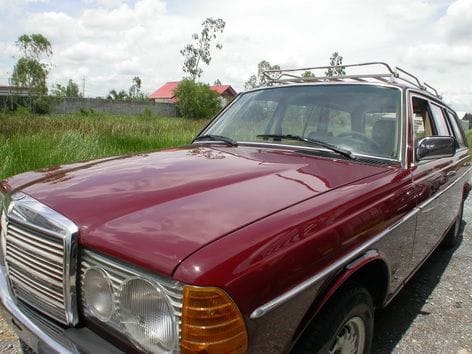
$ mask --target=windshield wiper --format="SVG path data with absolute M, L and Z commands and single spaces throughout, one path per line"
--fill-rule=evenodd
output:
M 354 160 L 358 158 L 352 152 L 346 149 L 341 148 L 331 144 L 323 141 L 295 135 L 288 134 L 284 135 L 272 134 L 261 134 L 256 136 L 262 138 L 284 139 L 300 141 L 320 146 L 328 149 L 339 154 Z
M 224 136 L 209 134 L 205 134 L 207 135 L 202 135 L 195 138 L 194 141 L 200 141 L 204 140 L 222 142 L 226 143 L 228 145 L 233 146 L 237 146 L 237 142 L 234 140 L 230 138 Z

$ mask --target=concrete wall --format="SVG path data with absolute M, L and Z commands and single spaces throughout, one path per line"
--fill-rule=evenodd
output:
M 101 99 L 91 98 L 64 98 L 59 101 L 51 103 L 51 113 L 56 113 L 65 114 L 79 112 L 82 110 L 90 110 L 107 113 L 123 115 L 135 115 L 150 112 L 157 115 L 172 117 L 176 117 L 177 115 L 175 104 L 171 103 L 164 103 L 147 101 L 143 102 L 139 101 L 121 101 Z

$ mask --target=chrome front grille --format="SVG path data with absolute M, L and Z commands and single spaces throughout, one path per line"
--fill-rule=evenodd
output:
M 40 232 L 10 219 L 7 229 L 6 246 L 7 253 L 6 258 L 11 286 L 16 297 L 42 312 L 47 314 L 62 323 L 66 323 L 64 291 L 64 246 L 63 239 L 45 232 Z
M 30 197 L 20 193 L 12 194 L 10 202 L 6 205 L 7 216 L 6 225 L 5 259 L 8 275 L 12 292 L 17 299 L 39 312 L 65 325 L 73 325 L 78 322 L 76 293 L 77 239 L 77 228 L 73 223 L 61 215 Z

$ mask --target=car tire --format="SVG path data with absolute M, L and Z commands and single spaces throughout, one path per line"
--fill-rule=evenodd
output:
M 370 294 L 366 289 L 354 284 L 350 284 L 335 294 L 307 328 L 294 348 L 293 353 L 352 353 L 361 354 L 370 352 L 373 334 L 374 319 L 372 298 Z
M 462 201 L 460 206 L 459 213 L 454 224 L 448 232 L 445 237 L 442 243 L 443 246 L 447 248 L 451 248 L 455 246 L 459 243 L 461 226 L 463 213 L 464 202 Z
M 19 341 L 20 345 L 21 353 L 26 354 L 33 354 L 35 353 L 25 342 L 20 339 Z

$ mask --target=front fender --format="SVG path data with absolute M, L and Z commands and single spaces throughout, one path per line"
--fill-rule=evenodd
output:
M 332 276 L 326 279 L 312 305 L 300 324 L 293 341 L 294 345 L 307 327 L 333 295 L 349 281 L 355 282 L 366 288 L 371 293 L 375 305 L 381 306 L 385 301 L 387 295 L 390 282 L 390 270 L 387 262 L 385 256 L 376 250 L 369 250 L 349 263 Z

